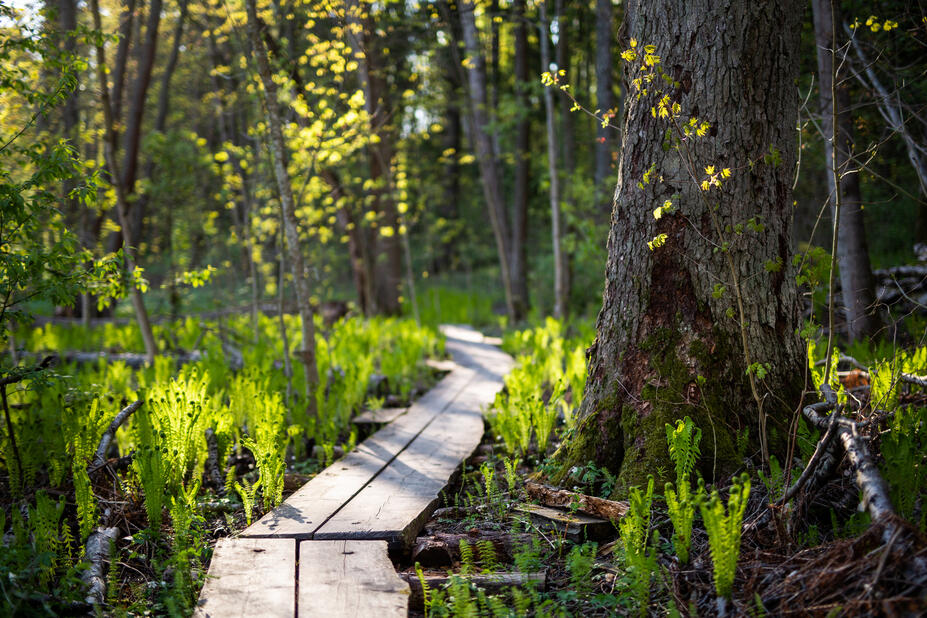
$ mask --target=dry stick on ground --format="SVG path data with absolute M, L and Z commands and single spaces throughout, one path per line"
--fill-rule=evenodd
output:
M 111 546 L 119 534 L 119 529 L 115 527 L 102 528 L 102 526 L 89 536 L 85 546 L 84 560 L 88 563 L 88 567 L 81 576 L 82 581 L 88 586 L 88 592 L 85 601 L 91 605 L 97 605 L 104 602 L 107 584 L 104 574 L 104 563 L 108 561 L 111 550 Z
M 94 457 L 88 469 L 88 473 L 94 472 L 105 465 L 106 461 L 106 454 L 118 428 L 137 410 L 142 406 L 144 400 L 138 400 L 127 406 L 117 414 L 102 436 Z

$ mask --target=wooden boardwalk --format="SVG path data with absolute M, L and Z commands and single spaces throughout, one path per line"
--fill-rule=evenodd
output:
M 266 616 L 361 616 L 376 609 L 378 617 L 407 615 L 408 585 L 396 575 L 388 556 L 389 549 L 407 549 L 439 503 L 441 493 L 463 461 L 475 451 L 483 434 L 482 409 L 492 402 L 513 362 L 511 357 L 485 342 L 479 333 L 467 327 L 445 326 L 446 348 L 455 364 L 449 374 L 401 415 L 303 486 L 280 506 L 234 538 L 222 539 L 217 545 L 196 613 L 199 617 Z

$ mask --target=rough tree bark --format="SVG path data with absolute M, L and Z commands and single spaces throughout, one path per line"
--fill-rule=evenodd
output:
M 612 0 L 596 0 L 596 37 L 595 58 L 596 106 L 604 115 L 613 108 L 612 83 L 612 74 L 613 70 L 611 48 L 614 35 L 612 29 Z M 596 204 L 601 203 L 606 216 L 611 213 L 612 199 L 612 191 L 606 180 L 610 174 L 613 140 L 613 129 L 599 125 L 596 130 L 596 140 L 594 158 L 594 183 Z
M 824 149 L 826 156 L 826 176 L 829 189 L 831 214 L 835 212 L 835 194 L 833 150 L 829 143 L 834 133 L 834 104 L 832 92 L 836 92 L 837 157 L 836 170 L 840 180 L 842 198 L 837 249 L 843 301 L 846 313 L 847 334 L 851 341 L 874 334 L 881 326 L 875 307 L 875 286 L 869 256 L 863 213 L 859 177 L 859 166 L 853 158 L 853 129 L 848 88 L 845 77 L 846 70 L 837 72 L 837 83 L 834 89 L 832 52 L 838 44 L 832 25 L 841 23 L 838 7 L 834 6 L 835 15 L 832 23 L 831 0 L 812 0 L 820 94 L 819 99 L 824 137 L 828 144 Z M 848 49 L 843 47 L 836 52 L 839 70 Z
M 753 455 L 760 443 L 759 411 L 746 374 L 748 358 L 768 365 L 758 393 L 768 415 L 771 452 L 783 451 L 788 420 L 801 393 L 803 357 L 795 327 L 799 324 L 798 297 L 790 267 L 790 191 L 796 152 L 797 97 L 795 90 L 801 10 L 797 0 L 761 4 L 743 0 L 675 2 L 635 0 L 630 7 L 629 33 L 639 48 L 652 43 L 673 85 L 652 85 L 650 94 L 626 97 L 626 125 L 610 232 L 603 306 L 597 320 L 597 337 L 589 351 L 589 377 L 575 432 L 558 453 L 563 476 L 574 466 L 594 462 L 618 474 L 619 491 L 672 468 L 666 447 L 664 425 L 688 415 L 703 429 L 704 441 L 699 467 L 706 479 L 717 479 L 742 465 L 743 457 Z M 712 123 L 708 136 L 681 141 L 679 148 L 663 148 L 671 121 L 651 112 L 664 93 L 681 106 L 679 123 L 694 117 Z M 699 188 L 709 165 L 734 172 L 706 194 Z M 676 209 L 656 220 L 653 211 L 671 199 Z M 665 245 L 649 250 L 648 241 L 666 233 Z
M 263 95 L 270 133 L 269 145 L 272 152 L 274 173 L 279 193 L 286 240 L 287 258 L 290 263 L 301 321 L 302 337 L 302 349 L 298 352 L 304 366 L 305 374 L 307 411 L 312 419 L 318 414 L 315 394 L 318 384 L 318 374 L 315 350 L 315 331 L 312 308 L 310 302 L 310 290 L 300 246 L 299 234 L 291 183 L 285 163 L 285 148 L 277 94 L 277 86 L 274 81 L 266 49 L 260 35 L 255 0 L 246 0 L 247 27 L 253 54 L 257 61 L 259 74 L 264 88 Z

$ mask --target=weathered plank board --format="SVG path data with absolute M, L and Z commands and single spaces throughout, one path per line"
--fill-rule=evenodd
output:
M 576 544 L 590 540 L 599 540 L 615 532 L 615 527 L 610 521 L 578 512 L 571 512 L 565 509 L 531 504 L 516 505 L 515 510 L 525 513 L 535 521 L 543 526 L 554 529 Z
M 464 392 L 411 443 L 390 465 L 315 533 L 315 539 L 378 539 L 409 546 L 439 503 L 440 493 L 447 485 L 459 465 L 472 454 L 480 442 L 484 429 L 480 408 L 491 401 L 501 387 L 501 382 L 489 379 L 476 379 L 469 384 Z
M 248 537 L 281 537 L 310 539 L 318 528 L 356 495 L 366 484 L 383 470 L 422 430 L 436 415 L 441 413 L 474 378 L 475 373 L 472 369 L 462 368 L 448 375 L 434 388 L 414 403 L 407 412 L 363 442 L 353 451 L 324 470 L 291 496 L 282 504 L 246 529 L 241 535 Z
M 375 410 L 368 410 L 361 413 L 352 418 L 352 423 L 360 425 L 379 424 L 388 424 L 407 412 L 409 408 L 382 408 Z
M 294 616 L 296 599 L 296 541 L 291 539 L 260 539 L 224 538 L 219 540 L 214 552 L 207 579 L 200 595 L 200 601 L 193 615 L 199 618 L 228 618 L 262 616 Z
M 409 587 L 396 573 L 388 555 L 386 543 L 381 541 L 306 541 L 300 543 L 300 561 L 297 609 L 299 617 L 327 617 L 404 618 L 408 615 Z

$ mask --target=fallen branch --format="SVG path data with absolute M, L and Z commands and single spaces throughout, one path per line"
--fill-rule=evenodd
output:
M 574 508 L 585 513 L 609 520 L 616 520 L 622 518 L 627 512 L 629 507 L 627 502 L 618 502 L 553 487 L 532 481 L 526 481 L 525 486 L 527 494 L 530 498 L 538 501 L 544 505 L 567 508 Z
M 104 563 L 109 560 L 111 545 L 115 540 L 119 532 L 118 528 L 114 527 L 104 528 L 100 527 L 89 536 L 85 545 L 84 559 L 89 565 L 81 576 L 82 581 L 89 587 L 85 601 L 91 605 L 98 605 L 104 602 L 107 583 L 104 577 L 105 570 Z
M 104 466 L 106 462 L 106 454 L 118 428 L 136 411 L 142 406 L 144 400 L 137 400 L 120 411 L 115 417 L 102 436 L 94 457 L 88 469 L 88 473 L 92 473 Z
M 217 495 L 221 497 L 225 496 L 226 492 L 225 484 L 223 478 L 219 465 L 219 452 L 217 436 L 213 428 L 210 427 L 205 430 L 205 435 L 208 455 L 206 463 L 206 471 L 211 482 L 215 489 Z

